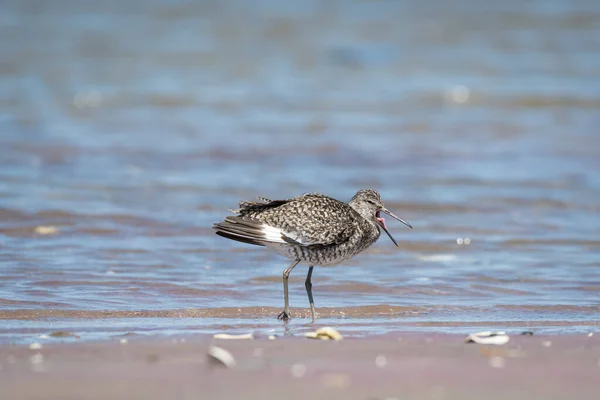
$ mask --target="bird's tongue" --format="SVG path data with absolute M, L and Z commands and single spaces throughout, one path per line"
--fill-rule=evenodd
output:
M 376 214 L 376 218 L 380 225 L 387 229 L 386 223 L 385 222 L 385 218 L 384 218 L 379 215 L 381 215 L 379 211 Z
M 384 218 L 380 216 L 380 212 L 378 211 L 376 214 L 376 219 L 379 224 L 395 245 L 398 246 L 397 242 L 395 240 L 387 228 Z

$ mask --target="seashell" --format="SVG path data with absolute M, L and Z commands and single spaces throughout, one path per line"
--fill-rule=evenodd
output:
M 507 343 L 510 341 L 510 337 L 504 332 L 494 332 L 487 331 L 471 334 L 465 339 L 465 343 L 489 344 L 498 345 L 502 345 Z
M 210 346 L 208 350 L 209 363 L 213 365 L 223 366 L 227 368 L 233 368 L 236 364 L 235 359 L 230 352 L 222 348 L 214 346 Z
M 335 329 L 330 327 L 324 327 L 318 329 L 314 332 L 309 332 L 305 333 L 305 337 L 314 339 L 327 340 L 333 340 L 338 341 L 343 339 L 342 335 Z
M 249 340 L 254 339 L 254 337 L 252 333 L 244 334 L 236 334 L 238 335 L 226 334 L 221 333 L 213 335 L 214 340 L 215 339 L 228 340 Z

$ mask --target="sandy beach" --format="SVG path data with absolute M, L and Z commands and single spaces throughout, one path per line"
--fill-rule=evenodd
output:
M 512 335 L 509 343 L 503 346 L 466 344 L 462 335 L 443 335 L 412 333 L 396 333 L 390 335 L 358 339 L 346 339 L 337 342 L 306 339 L 302 337 L 281 337 L 271 340 L 266 338 L 250 340 L 216 340 L 209 336 L 193 337 L 165 337 L 150 339 L 122 338 L 109 342 L 87 343 L 61 343 L 34 345 L 4 346 L 0 347 L 0 398 L 5 399 L 209 399 L 384 399 L 590 399 L 595 397 L 600 389 L 600 335 L 525 336 Z M 228 350 L 235 359 L 235 365 L 228 369 L 207 356 L 210 345 Z

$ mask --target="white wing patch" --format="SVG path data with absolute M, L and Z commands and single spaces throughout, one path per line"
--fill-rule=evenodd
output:
M 288 232 L 278 228 L 266 225 L 263 225 L 262 229 L 262 233 L 265 235 L 265 239 L 270 242 L 283 243 L 290 243 L 289 238 L 297 244 L 305 246 L 313 243 L 307 243 L 305 239 L 300 234 Z M 285 240 L 284 237 L 287 239 L 289 240 Z
M 282 230 L 268 225 L 263 225 L 261 229 L 262 233 L 267 241 L 272 242 L 283 243 L 287 243 L 283 240 L 282 235 L 284 234 Z

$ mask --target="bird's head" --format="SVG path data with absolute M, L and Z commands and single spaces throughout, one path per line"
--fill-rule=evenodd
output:
M 385 220 L 381 215 L 382 212 L 401 222 L 412 229 L 411 225 L 387 209 L 384 204 L 379 193 L 377 191 L 370 189 L 364 189 L 357 192 L 348 204 L 363 217 L 375 223 L 377 227 L 383 229 L 397 247 L 398 245 L 394 238 L 393 238 L 386 225 Z

